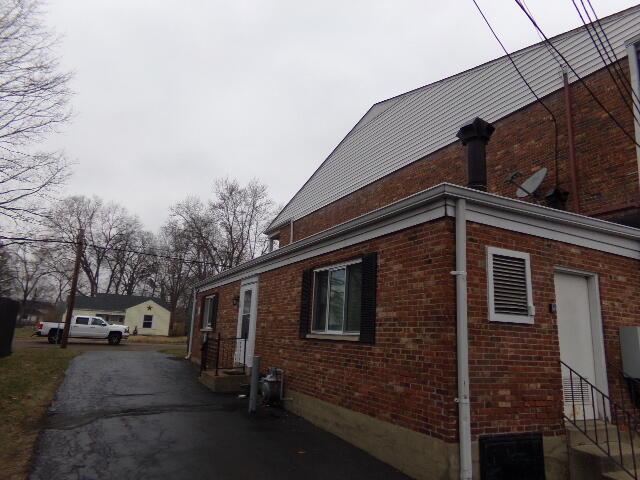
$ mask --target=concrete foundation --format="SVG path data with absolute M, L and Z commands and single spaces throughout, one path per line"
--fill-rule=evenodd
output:
M 458 443 L 450 443 L 332 404 L 298 392 L 286 391 L 286 408 L 316 425 L 355 445 L 413 478 L 428 480 L 456 480 L 459 476 L 458 452 L 459 448 Z M 545 458 L 545 471 L 547 480 L 564 480 L 568 478 L 568 460 L 565 436 L 543 438 L 543 446 Z M 479 446 L 475 440 L 472 444 L 473 458 L 473 479 L 480 479 Z

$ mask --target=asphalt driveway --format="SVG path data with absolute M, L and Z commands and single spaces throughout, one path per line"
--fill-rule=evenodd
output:
M 313 426 L 304 420 L 276 409 L 265 409 L 255 416 L 247 416 L 246 401 L 233 395 L 214 394 L 198 383 L 193 364 L 151 351 L 120 351 L 89 351 L 74 359 L 50 409 L 44 430 L 39 439 L 31 479 L 360 479 L 397 479 L 407 477 L 340 439 Z

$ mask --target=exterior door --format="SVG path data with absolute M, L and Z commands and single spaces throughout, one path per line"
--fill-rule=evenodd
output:
M 556 272 L 555 277 L 555 288 L 557 312 L 557 320 L 561 360 L 575 372 L 571 374 L 568 368 L 562 365 L 562 377 L 565 415 L 576 420 L 583 419 L 592 419 L 594 415 L 594 406 L 596 416 L 600 417 L 598 405 L 599 400 L 597 396 L 593 398 L 590 384 L 596 386 L 596 357 L 594 353 L 594 339 L 588 280 L 585 276 Z M 577 373 L 590 383 L 581 381 Z
M 72 323 L 70 331 L 70 337 L 90 337 L 90 317 L 77 317 L 74 324 Z
M 240 363 L 244 362 L 249 368 L 252 364 L 252 358 L 254 353 L 255 343 L 257 313 L 258 287 L 257 278 L 255 281 L 241 285 L 237 331 L 237 337 L 246 340 L 238 340 L 236 345 L 235 362 Z
M 107 338 L 108 334 L 108 327 L 106 321 L 98 317 L 93 317 L 95 318 L 91 318 L 90 329 L 90 336 L 93 338 Z

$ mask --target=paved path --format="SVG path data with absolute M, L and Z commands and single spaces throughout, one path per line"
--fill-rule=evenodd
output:
M 38 443 L 31 479 L 304 479 L 398 479 L 406 477 L 358 449 L 296 417 L 274 409 L 264 411 L 252 418 L 246 414 L 246 402 L 233 395 L 214 394 L 198 383 L 195 368 L 186 361 L 170 358 L 160 353 L 104 350 L 88 352 L 74 359 L 51 407 L 44 430 Z

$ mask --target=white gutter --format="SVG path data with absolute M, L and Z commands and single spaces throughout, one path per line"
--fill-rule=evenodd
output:
M 196 305 L 197 295 L 196 297 L 197 290 L 195 287 L 193 290 L 193 298 L 192 311 L 190 327 L 189 331 L 188 350 L 185 359 L 190 359 L 192 352 L 192 348 L 193 332 L 195 320 Z
M 466 200 L 461 198 L 456 200 L 455 225 L 456 270 L 452 274 L 456 276 L 456 300 L 457 322 L 456 326 L 457 338 L 457 359 L 458 393 L 457 399 L 459 415 L 459 463 L 461 480 L 472 480 L 472 464 L 471 441 L 469 386 L 468 340 L 467 291 L 467 263 L 466 250 L 467 246 L 466 229 Z

